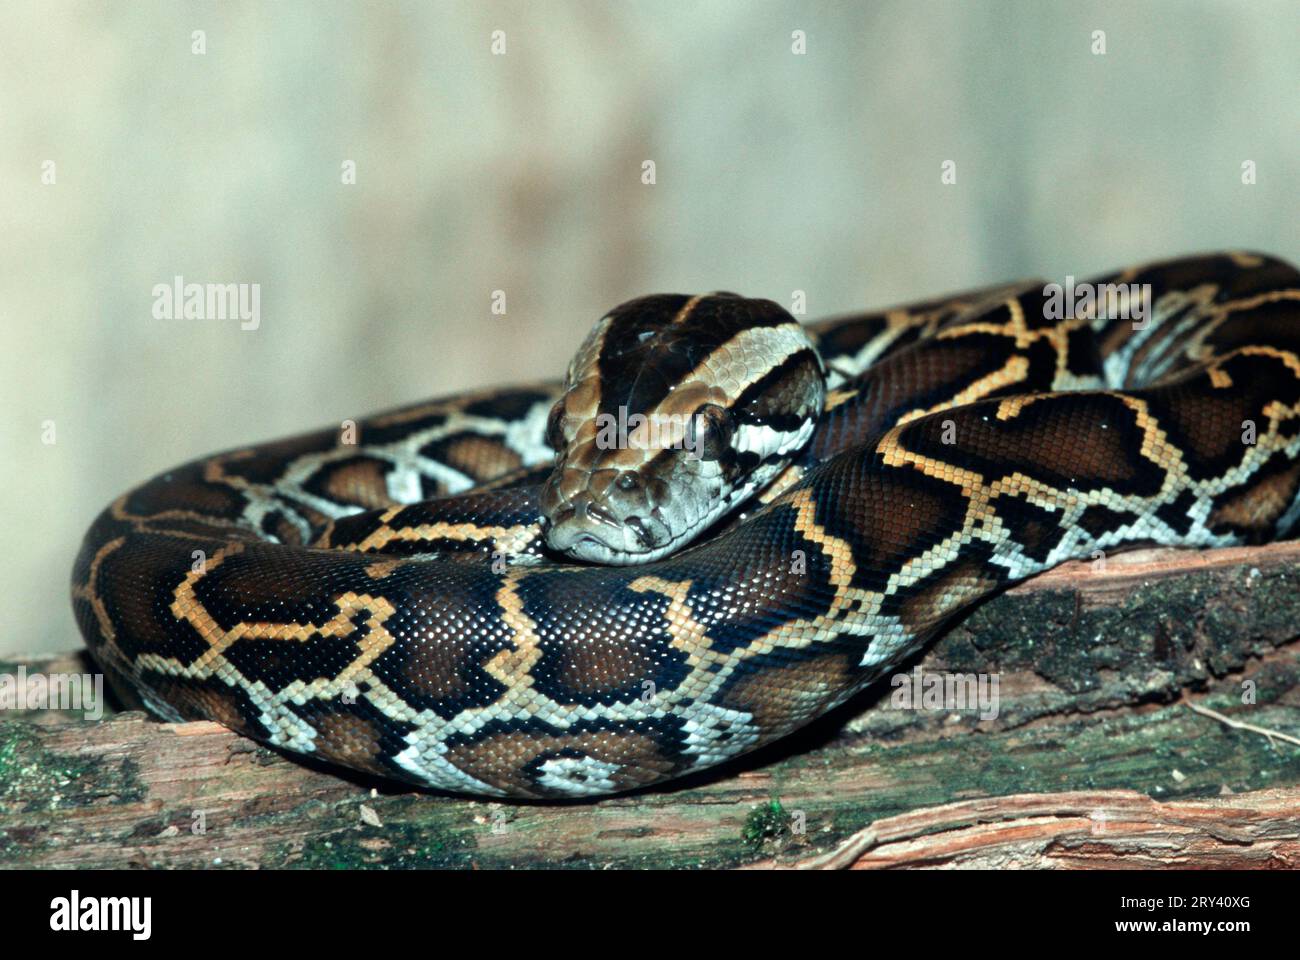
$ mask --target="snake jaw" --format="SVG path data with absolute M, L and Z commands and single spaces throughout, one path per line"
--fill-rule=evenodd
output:
M 620 565 L 648 562 L 674 549 L 676 542 L 656 507 L 643 515 L 616 513 L 608 504 L 597 500 L 585 491 L 570 503 L 543 520 L 543 534 L 549 549 L 575 559 L 601 564 Z

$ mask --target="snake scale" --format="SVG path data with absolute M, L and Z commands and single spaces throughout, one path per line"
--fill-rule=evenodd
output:
M 1206 548 L 1283 538 L 1300 528 L 1300 277 L 1293 266 L 1260 254 L 1223 253 L 1166 261 L 1095 278 L 1096 296 L 1061 311 L 1060 291 L 1038 280 L 800 327 L 776 304 L 729 295 L 643 297 L 611 312 L 582 346 L 564 381 L 435 400 L 311 434 L 214 455 L 168 471 L 114 501 L 91 526 L 73 570 L 73 605 L 82 634 L 110 677 L 167 720 L 210 718 L 254 739 L 335 765 L 457 793 L 524 798 L 583 798 L 644 787 L 720 763 L 777 739 L 835 707 L 913 654 L 956 614 L 999 589 L 1070 559 L 1144 543 Z M 590 416 L 624 408 L 686 413 L 680 450 L 593 446 Z

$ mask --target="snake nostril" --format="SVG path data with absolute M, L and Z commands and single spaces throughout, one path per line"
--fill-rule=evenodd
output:
M 588 501 L 583 504 L 583 511 L 584 516 L 595 521 L 611 525 L 618 525 L 617 518 L 607 509 L 591 501 Z
M 616 480 L 616 484 L 619 490 L 626 492 L 631 492 L 640 488 L 640 480 L 636 473 L 629 471 L 625 471 L 620 474 Z

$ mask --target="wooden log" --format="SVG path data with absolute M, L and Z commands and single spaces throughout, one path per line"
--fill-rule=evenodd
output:
M 1066 867 L 1114 869 L 1155 868 L 1295 868 L 1300 862 L 1300 831 L 1296 790 L 1283 788 L 1214 799 L 1162 803 L 1132 791 L 1087 791 L 986 798 L 929 808 L 878 821 L 829 852 L 797 863 L 797 869 L 856 869 L 953 866 L 994 869 Z M 779 865 L 770 860 L 752 865 L 758 868 Z
M 997 714 L 897 707 L 895 689 L 886 681 L 782 743 L 679 784 L 590 804 L 502 804 L 448 797 L 332 772 L 282 756 L 209 723 L 163 724 L 129 711 L 94 721 L 60 711 L 0 711 L 0 863 L 44 867 L 639 867 L 1017 865 L 1300 866 L 1300 543 L 1204 552 L 1147 551 L 1065 566 L 1018 586 L 975 610 L 901 673 L 982 674 L 998 682 Z M 93 671 L 82 654 L 0 662 L 0 674 Z

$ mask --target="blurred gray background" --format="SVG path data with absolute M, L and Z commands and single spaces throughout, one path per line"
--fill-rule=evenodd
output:
M 85 527 L 124 488 L 194 456 L 473 386 L 557 376 L 587 329 L 606 308 L 645 292 L 729 289 L 790 304 L 793 290 L 806 291 L 809 319 L 1024 276 L 1080 276 L 1135 261 L 1218 247 L 1252 248 L 1300 258 L 1300 12 L 1293 2 L 710 2 L 118 3 L 7 0 L 0 9 L 0 513 L 0 653 L 80 647 L 66 595 L 69 570 Z M 237 321 L 154 319 L 152 288 L 179 275 L 188 281 L 261 284 L 261 327 L 244 332 Z M 491 312 L 493 290 L 506 291 L 506 315 Z M 956 184 L 940 183 L 945 160 L 956 162 Z M 1093 30 L 1105 31 L 1106 54 L 1093 54 Z M 1241 183 L 1245 160 L 1255 162 L 1257 183 Z M 656 183 L 641 183 L 645 160 L 655 161 Z M 806 54 L 792 52 L 794 30 L 806 35 Z M 344 162 L 355 162 L 356 183 L 341 182 Z M 496 30 L 505 32 L 505 55 L 491 52 Z

